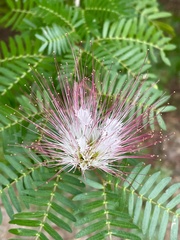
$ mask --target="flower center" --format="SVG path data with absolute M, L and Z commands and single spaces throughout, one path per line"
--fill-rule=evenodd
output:
M 102 121 L 99 121 L 98 124 L 93 122 L 92 115 L 90 109 L 82 107 L 75 111 L 76 121 L 74 132 L 77 145 L 75 153 L 75 157 L 78 165 L 81 168 L 82 172 L 92 167 L 102 166 L 100 164 L 108 164 L 110 159 L 112 159 L 116 154 L 121 141 L 120 138 L 120 133 L 122 125 L 116 118 L 109 117 Z
M 98 152 L 94 152 L 94 154 L 92 150 L 92 152 L 87 151 L 85 152 L 79 152 L 78 155 L 79 165 L 81 169 L 85 171 L 86 170 L 92 166 L 93 166 L 93 161 L 96 161 L 96 159 L 98 156 Z

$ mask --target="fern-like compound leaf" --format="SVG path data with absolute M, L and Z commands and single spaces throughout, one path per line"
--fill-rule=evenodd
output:
M 180 188 L 180 184 L 178 183 L 173 185 L 169 187 L 168 185 L 171 179 L 170 177 L 159 179 L 159 172 L 155 173 L 149 177 L 147 174 L 149 169 L 149 165 L 143 168 L 141 166 L 137 166 L 131 173 L 128 179 L 128 181 L 124 183 L 124 188 L 126 192 L 130 186 L 130 190 L 128 194 L 128 208 L 130 216 L 133 218 L 133 223 L 138 225 L 142 229 L 143 237 L 142 239 L 155 239 L 159 240 L 164 239 L 168 227 L 168 223 L 171 224 L 171 233 L 174 238 L 170 239 L 177 239 L 178 233 L 179 209 L 178 205 L 180 202 L 180 195 L 176 193 Z M 130 176 L 134 175 L 132 178 Z M 136 183 L 139 181 L 139 184 Z

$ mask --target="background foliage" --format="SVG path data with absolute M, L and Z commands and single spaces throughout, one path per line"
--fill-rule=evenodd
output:
M 39 119 L 40 109 L 29 104 L 27 96 L 30 92 L 34 80 L 32 76 L 29 64 L 47 77 L 51 76 L 56 80 L 56 74 L 52 53 L 55 52 L 58 62 L 64 66 L 68 63 L 68 72 L 74 72 L 74 62 L 69 41 L 76 52 L 77 47 L 82 50 L 78 55 L 79 60 L 85 61 L 91 72 L 92 66 L 109 77 L 109 81 L 103 82 L 103 88 L 99 87 L 99 92 L 104 95 L 111 94 L 112 96 L 119 92 L 123 83 L 130 77 L 136 77 L 144 61 L 147 51 L 149 51 L 148 59 L 141 70 L 142 75 L 148 73 L 148 78 L 145 87 L 157 82 L 154 65 L 161 64 L 169 67 L 171 63 L 166 53 L 176 48 L 171 42 L 174 32 L 171 26 L 165 23 L 164 19 L 172 15 L 167 12 L 160 11 L 156 0 L 97 0 L 84 0 L 79 7 L 75 7 L 73 1 L 53 0 L 36 0 L 22 1 L 7 0 L 0 3 L 2 7 L 0 24 L 5 28 L 9 28 L 15 32 L 15 36 L 9 38 L 7 42 L 1 41 L 0 46 L 1 57 L 0 62 L 0 118 L 1 148 L 0 177 L 2 202 L 10 218 L 10 232 L 22 239 L 62 239 L 62 229 L 69 233 L 69 240 L 73 236 L 71 232 L 76 229 L 76 238 L 97 239 L 111 239 L 115 236 L 122 239 L 165 239 L 166 229 L 171 225 L 170 240 L 178 239 L 178 224 L 180 212 L 178 206 L 180 202 L 179 183 L 169 186 L 170 178 L 160 178 L 160 173 L 151 173 L 150 166 L 137 165 L 133 162 L 135 167 L 124 182 L 111 176 L 104 176 L 102 182 L 91 172 L 84 180 L 78 172 L 73 174 L 63 173 L 51 181 L 45 184 L 55 173 L 55 169 L 48 169 L 34 163 L 34 159 L 43 160 L 32 154 L 30 158 L 15 145 L 24 141 L 30 141 L 35 137 L 27 130 L 33 127 L 25 122 L 25 118 Z M 161 104 L 155 104 L 151 112 L 151 128 L 154 129 L 156 118 L 160 127 L 165 130 L 166 126 L 159 112 L 175 110 L 172 106 L 164 108 L 163 104 L 168 102 L 169 96 L 163 96 Z M 156 84 L 146 105 L 151 105 L 163 94 Z M 25 109 L 24 116 L 15 114 L 13 109 L 18 109 L 20 104 Z M 119 72 L 111 92 L 107 91 L 111 79 Z M 145 99 L 142 98 L 140 103 L 143 107 Z

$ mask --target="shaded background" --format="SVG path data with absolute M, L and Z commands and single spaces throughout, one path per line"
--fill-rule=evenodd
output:
M 177 47 L 174 51 L 166 53 L 171 62 L 171 67 L 167 67 L 164 65 L 158 64 L 156 67 L 156 72 L 160 80 L 160 87 L 164 90 L 171 94 L 174 90 L 176 94 L 172 94 L 170 101 L 170 105 L 171 104 L 177 107 L 176 111 L 164 114 L 164 119 L 167 125 L 167 129 L 169 136 L 170 134 L 169 140 L 160 145 L 155 151 L 161 154 L 162 161 L 159 165 L 157 162 L 156 166 L 160 168 L 171 176 L 175 182 L 180 182 L 180 36 L 180 0 L 159 0 L 161 9 L 167 10 L 172 13 L 172 17 L 165 21 L 167 22 L 174 28 L 175 34 L 173 37 L 173 42 Z

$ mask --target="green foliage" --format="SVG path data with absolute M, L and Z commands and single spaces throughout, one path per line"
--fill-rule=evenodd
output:
M 172 239 L 178 239 L 177 235 L 179 216 L 179 210 L 178 206 L 180 199 L 178 192 L 180 184 L 176 183 L 169 187 L 170 178 L 160 178 L 160 171 L 149 175 L 150 165 L 144 167 L 140 164 L 133 169 L 124 183 L 122 184 L 111 176 L 107 177 L 102 184 L 88 178 L 81 181 L 81 177 L 76 173 L 72 175 L 67 173 L 60 174 L 45 185 L 45 182 L 55 174 L 44 167 L 31 168 L 25 173 L 22 166 L 16 162 L 14 173 L 6 166 L 1 166 L 6 173 L 11 176 L 12 182 L 3 179 L 5 187 L 1 192 L 2 200 L 7 211 L 11 218 L 10 225 L 12 225 L 10 232 L 19 236 L 34 236 L 34 239 L 62 239 L 60 233 L 54 230 L 53 226 L 63 229 L 71 234 L 73 228 L 81 229 L 76 235 L 76 239 L 85 236 L 89 239 L 104 239 L 108 237 L 118 236 L 122 239 L 164 239 L 165 234 L 170 223 Z M 31 212 L 21 210 L 22 204 L 31 209 Z M 9 162 L 15 159 L 8 157 Z M 13 215 L 14 209 L 19 212 Z M 17 186 L 16 191 L 13 185 Z
M 179 183 L 173 184 L 172 186 L 168 187 L 171 178 L 167 177 L 160 180 L 159 179 L 160 172 L 154 173 L 145 179 L 150 167 L 149 165 L 144 168 L 137 167 L 133 170 L 138 172 L 138 174 L 136 178 L 130 175 L 127 180 L 124 184 L 124 188 L 130 187 L 128 203 L 129 214 L 133 217 L 133 223 L 138 224 L 142 231 L 146 239 L 164 239 L 166 231 L 168 227 L 168 223 L 171 224 L 171 235 L 174 236 L 174 239 L 178 239 L 177 231 L 178 227 L 179 215 L 178 203 L 180 199 L 178 192 L 180 185 Z
M 139 93 L 141 97 L 138 106 L 134 106 L 130 116 L 135 112 L 140 113 L 150 106 L 150 111 L 146 121 L 150 121 L 151 128 L 154 130 L 157 122 L 162 129 L 167 129 L 161 113 L 175 110 L 173 106 L 164 106 L 169 98 L 158 89 L 156 77 L 151 66 L 159 61 L 169 66 L 171 62 L 165 54 L 176 47 L 170 42 L 173 31 L 169 25 L 163 23 L 161 19 L 171 16 L 166 12 L 160 12 L 156 1 L 142 0 L 97 0 L 84 0 L 79 7 L 74 7 L 74 1 L 40 0 L 17 1 L 8 0 L 1 3 L 3 16 L 0 20 L 0 24 L 17 32 L 15 36 L 9 38 L 8 42 L 0 41 L 0 133 L 1 151 L 0 174 L 0 192 L 3 205 L 10 218 L 10 232 L 22 239 L 63 239 L 62 230 L 70 234 L 72 240 L 76 228 L 76 238 L 86 237 L 86 239 L 113 239 L 113 235 L 121 239 L 151 239 L 164 240 L 169 223 L 171 227 L 171 240 L 178 239 L 179 204 L 180 198 L 177 192 L 180 187 L 179 183 L 169 186 L 169 178 L 159 179 L 159 173 L 148 174 L 150 166 L 143 167 L 140 165 L 134 168 L 128 177 L 123 176 L 124 182 L 111 176 L 103 176 L 101 182 L 92 172 L 88 178 L 81 177 L 78 171 L 72 173 L 66 172 L 55 174 L 60 170 L 47 168 L 42 164 L 43 158 L 32 151 L 21 147 L 22 142 L 33 142 L 37 138 L 33 124 L 25 122 L 29 119 L 40 122 L 43 109 L 41 95 L 38 90 L 34 91 L 34 79 L 33 74 L 39 76 L 35 71 L 32 75 L 32 69 L 36 69 L 46 77 L 57 78 L 52 53 L 56 53 L 58 62 L 67 67 L 66 77 L 68 72 L 75 73 L 74 61 L 71 48 L 75 51 L 79 48 L 77 56 L 78 62 L 85 62 L 88 67 L 87 72 L 91 73 L 93 67 L 96 71 L 96 83 L 99 94 L 103 97 L 114 97 L 122 91 L 122 98 L 125 87 L 132 83 L 128 80 L 138 76 L 142 79 Z M 28 95 L 33 91 L 35 92 L 33 97 L 39 100 L 39 105 L 32 105 Z M 45 89 L 43 93 L 47 105 L 49 101 Z M 129 101 L 133 101 L 133 90 L 129 96 Z M 146 91 L 146 97 L 142 94 Z
M 7 12 L 1 20 L 0 23 L 21 33 L 21 35 L 16 35 L 15 38 L 10 38 L 8 43 L 1 42 L 0 91 L 2 102 L 9 104 L 10 98 L 13 103 L 17 103 L 17 92 L 19 95 L 19 89 L 26 90 L 24 86 L 32 82 L 32 78 L 29 65 L 33 68 L 37 68 L 44 73 L 51 73 L 52 57 L 52 53 L 55 52 L 61 55 L 60 61 L 71 64 L 71 60 L 68 58 L 70 50 L 69 38 L 71 42 L 72 47 L 82 40 L 86 43 L 91 39 L 91 44 L 81 44 L 82 54 L 88 55 L 89 63 L 93 61 L 97 71 L 102 68 L 108 74 L 110 68 L 113 77 L 120 71 L 123 73 L 119 76 L 122 82 L 127 80 L 128 76 L 135 77 L 142 65 L 146 54 L 149 48 L 148 59 L 141 70 L 141 73 L 146 73 L 151 66 L 151 62 L 157 62 L 160 56 L 167 65 L 171 64 L 166 56 L 166 51 L 174 49 L 174 45 L 170 43 L 170 37 L 166 37 L 161 29 L 154 21 L 170 15 L 169 13 L 159 12 L 158 7 L 156 2 L 149 3 L 148 1 L 134 1 L 127 2 L 123 0 L 103 1 L 84 1 L 81 8 L 74 8 L 63 1 L 51 1 L 44 0 L 40 1 L 16 1 L 8 0 L 7 4 L 9 8 Z M 151 115 L 156 116 L 158 112 L 158 122 L 161 128 L 165 130 L 165 125 L 161 119 L 157 106 L 153 106 Z M 155 99 L 162 94 L 156 86 L 150 97 L 149 103 L 152 104 Z M 114 85 L 114 90 L 109 94 L 114 94 L 120 92 L 119 82 L 119 78 Z M 149 72 L 147 85 L 155 81 L 155 76 Z M 106 86 L 110 84 L 110 79 L 106 82 Z M 154 128 L 154 122 L 152 121 L 151 127 Z M 14 99 L 11 99 L 12 93 L 14 94 Z M 163 111 L 168 111 L 168 108 L 164 108 Z

